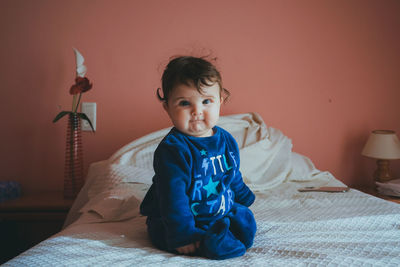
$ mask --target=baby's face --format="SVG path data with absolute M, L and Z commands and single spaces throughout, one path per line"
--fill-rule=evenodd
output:
M 196 87 L 182 84 L 175 87 L 169 95 L 168 104 L 164 104 L 164 108 L 167 112 L 174 126 L 180 131 L 190 136 L 203 137 L 212 136 L 213 132 L 212 128 L 216 125 L 219 118 L 220 108 L 222 100 L 218 83 L 215 83 L 211 86 L 206 86 L 202 88 L 202 94 L 197 91 Z

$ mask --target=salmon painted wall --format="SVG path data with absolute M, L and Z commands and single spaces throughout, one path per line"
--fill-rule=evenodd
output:
M 170 56 L 181 54 L 202 55 L 210 53 L 217 58 L 217 65 L 221 70 L 225 85 L 231 92 L 232 98 L 223 108 L 222 114 L 242 113 L 252 111 L 260 113 L 268 125 L 279 129 L 292 139 L 295 151 L 310 157 L 319 169 L 329 171 L 348 185 L 372 183 L 371 175 L 375 167 L 375 161 L 361 156 L 360 152 L 371 130 L 381 128 L 400 131 L 400 2 L 395 0 L 324 1 L 314 0 L 294 1 L 236 0 L 204 1 L 180 0 L 115 1 L 1 0 L 0 5 L 0 19 L 1 39 L 0 45 L 1 115 L 1 180 L 16 180 L 22 183 L 24 191 L 62 190 L 65 143 L 66 119 L 53 125 L 52 119 L 61 110 L 70 108 L 72 97 L 67 93 L 75 77 L 75 62 L 72 47 L 78 48 L 86 59 L 87 75 L 94 84 L 93 89 L 84 95 L 83 102 L 96 102 L 98 106 L 97 134 L 83 133 L 85 165 L 107 158 L 124 145 L 138 137 L 169 125 L 169 121 L 155 95 L 155 89 L 160 86 L 161 73 Z M 400 178 L 400 161 L 392 161 L 393 173 Z

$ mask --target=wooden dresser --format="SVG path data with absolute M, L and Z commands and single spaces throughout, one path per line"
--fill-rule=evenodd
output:
M 55 192 L 44 192 L 24 195 L 17 199 L 7 201 L 0 203 L 0 264 L 5 262 L 61 230 L 63 224 L 69 210 L 73 202 L 72 198 L 67 200 L 63 198 L 63 193 L 59 191 Z

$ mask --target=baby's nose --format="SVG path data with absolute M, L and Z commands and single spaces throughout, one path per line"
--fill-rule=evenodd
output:
M 201 106 L 197 105 L 195 105 L 193 106 L 192 115 L 200 115 L 202 114 L 202 110 L 203 110 Z

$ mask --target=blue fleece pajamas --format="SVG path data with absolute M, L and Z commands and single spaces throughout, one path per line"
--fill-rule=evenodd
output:
M 240 160 L 238 146 L 233 137 L 225 130 L 216 126 L 214 130 L 214 135 L 209 137 L 194 137 L 186 135 L 173 128 L 161 142 L 155 152 L 153 161 L 155 173 L 153 183 L 141 204 L 141 214 L 147 217 L 148 232 L 151 240 L 155 246 L 163 250 L 174 252 L 176 248 L 200 241 L 200 248 L 197 254 L 212 259 L 225 259 L 243 255 L 248 248 L 252 246 L 256 228 L 256 223 L 253 215 L 248 207 L 255 201 L 255 196 L 243 181 L 239 168 Z

